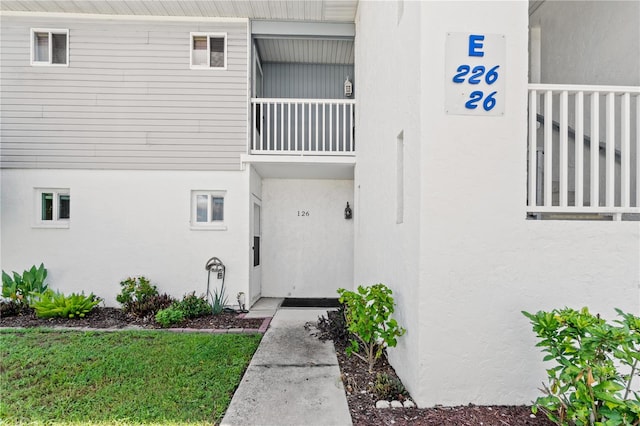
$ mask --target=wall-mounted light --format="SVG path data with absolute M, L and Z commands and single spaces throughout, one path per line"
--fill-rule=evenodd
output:
M 346 207 L 344 211 L 345 217 L 345 219 L 352 219 L 352 210 L 349 205 L 349 203 L 348 201 Z
M 353 85 L 351 81 L 349 76 L 348 75 L 344 83 L 344 96 L 347 97 L 351 97 L 353 93 Z

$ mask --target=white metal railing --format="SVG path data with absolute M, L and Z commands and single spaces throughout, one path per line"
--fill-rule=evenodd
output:
M 355 155 L 355 150 L 354 131 L 353 133 L 355 100 L 345 99 L 296 99 L 274 98 L 251 98 L 252 116 L 252 131 L 251 154 L 258 154 L 331 155 Z
M 619 220 L 624 213 L 640 213 L 640 87 L 529 84 L 528 193 L 527 212 L 532 213 L 581 213 L 610 214 Z

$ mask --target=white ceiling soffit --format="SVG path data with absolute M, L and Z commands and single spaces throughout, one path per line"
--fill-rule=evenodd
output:
M 266 62 L 324 64 L 354 64 L 354 44 L 352 40 L 333 40 L 311 39 L 257 39 L 256 41 L 262 62 Z
M 66 13 L 168 16 L 242 17 L 251 19 L 340 22 L 354 22 L 357 8 L 358 0 L 56 0 L 1 0 L 0 5 L 0 10 L 7 11 L 20 11 Z
M 263 178 L 294 179 L 331 179 L 350 180 L 354 178 L 354 165 L 350 164 L 302 163 L 290 163 L 252 163 L 257 172 Z

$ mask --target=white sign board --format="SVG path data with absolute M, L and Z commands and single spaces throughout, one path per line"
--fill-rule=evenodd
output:
M 504 89 L 506 48 L 505 35 L 477 33 L 447 33 L 446 43 L 445 72 L 445 110 L 447 114 L 460 115 L 473 115 L 496 116 L 504 115 Z

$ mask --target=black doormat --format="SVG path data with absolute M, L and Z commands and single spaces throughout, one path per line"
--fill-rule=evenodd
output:
M 331 308 L 336 308 L 340 306 L 337 298 L 285 298 L 280 307 L 308 307 Z

